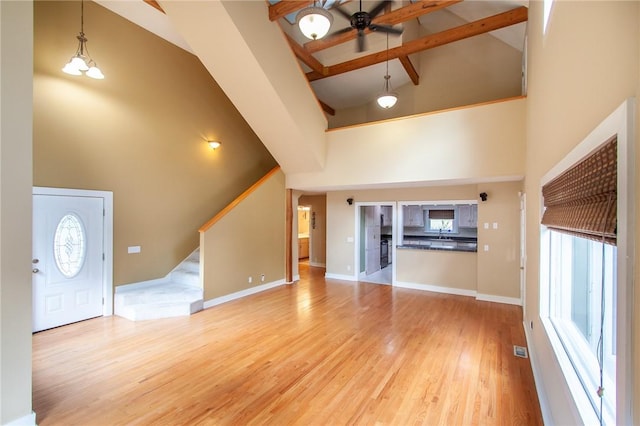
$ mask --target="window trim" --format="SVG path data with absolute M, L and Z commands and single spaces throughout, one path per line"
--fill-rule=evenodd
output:
M 618 201 L 618 229 L 617 252 L 616 325 L 617 329 L 616 342 L 617 363 L 616 368 L 616 422 L 620 424 L 631 424 L 633 420 L 633 359 L 632 354 L 633 303 L 631 299 L 633 283 L 635 251 L 635 166 L 634 138 L 635 98 L 628 98 L 603 121 L 579 144 L 546 174 L 541 179 L 540 188 L 599 147 L 616 133 L 618 137 L 618 179 L 617 183 Z M 549 231 L 544 225 L 540 225 L 540 317 L 563 374 L 577 411 L 585 424 L 593 423 L 593 418 L 586 418 L 591 410 L 581 410 L 577 407 L 584 407 L 584 398 L 589 398 L 582 392 L 572 392 L 577 378 L 562 346 L 550 320 L 547 303 L 549 295 L 548 240 L 545 246 L 545 239 L 549 239 Z M 540 216 L 542 218 L 542 193 L 540 189 Z

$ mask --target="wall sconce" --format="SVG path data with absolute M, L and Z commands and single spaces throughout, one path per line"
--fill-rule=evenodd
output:
M 483 202 L 487 200 L 488 196 L 489 195 L 485 192 L 483 192 L 479 194 L 480 197 Z
M 352 205 L 354 200 L 353 198 L 347 198 L 347 200 L 346 200 L 349 205 Z
M 212 150 L 215 150 L 221 146 L 221 142 L 217 141 L 207 141 L 207 142 L 209 146 Z

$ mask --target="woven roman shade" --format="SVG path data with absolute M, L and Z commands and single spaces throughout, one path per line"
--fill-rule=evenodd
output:
M 602 241 L 611 244 L 616 245 L 617 217 L 617 136 L 614 136 L 596 151 L 542 187 L 545 209 L 541 223 L 555 230 L 593 240 Z
M 454 210 L 450 209 L 445 209 L 447 210 L 429 210 L 429 219 L 454 219 Z

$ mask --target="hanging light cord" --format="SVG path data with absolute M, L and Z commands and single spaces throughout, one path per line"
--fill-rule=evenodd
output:
M 389 71 L 389 65 L 388 67 L 389 61 L 389 35 L 387 32 L 386 37 L 386 64 L 385 85 L 385 92 L 389 94 L 389 78 L 390 80 Z

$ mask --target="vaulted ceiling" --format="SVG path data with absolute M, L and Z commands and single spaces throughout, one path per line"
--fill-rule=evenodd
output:
M 326 114 L 334 114 L 335 110 L 360 105 L 371 99 L 372 87 L 380 89 L 387 66 L 393 78 L 394 88 L 408 84 L 419 85 L 420 74 L 415 64 L 417 54 L 453 42 L 488 33 L 519 50 L 523 49 L 526 23 L 528 16 L 528 0 L 431 0 L 389 1 L 381 13 L 373 19 L 372 23 L 405 29 L 401 36 L 376 33 L 366 30 L 367 48 L 364 52 L 356 52 L 356 31 L 343 31 L 350 26 L 345 16 L 360 10 L 371 10 L 382 2 L 378 0 L 327 0 L 321 1 L 335 17 L 330 32 L 326 37 L 315 41 L 304 38 L 295 24 L 295 15 L 304 8 L 314 4 L 313 0 L 265 0 L 268 5 L 268 17 L 270 21 L 279 23 L 315 94 Z M 451 27 L 441 24 L 452 20 L 441 19 L 446 15 L 456 17 L 462 24 Z M 143 1 L 162 12 L 162 7 L 154 0 Z M 344 12 L 338 14 L 334 7 L 340 7 Z

